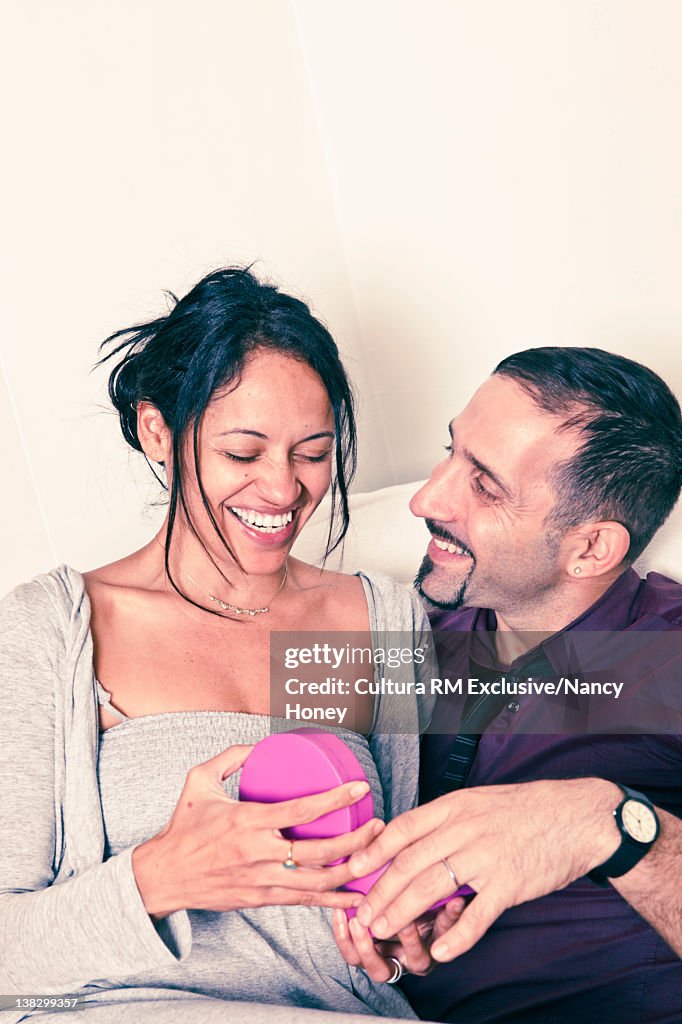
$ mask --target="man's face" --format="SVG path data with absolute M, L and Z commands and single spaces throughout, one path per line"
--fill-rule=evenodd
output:
M 578 446 L 574 431 L 556 432 L 563 420 L 540 409 L 515 381 L 500 375 L 489 378 L 450 425 L 452 449 L 410 503 L 412 513 L 425 519 L 432 537 L 417 578 L 418 590 L 433 604 L 442 608 L 487 607 L 508 618 L 543 605 L 565 577 L 561 567 L 559 539 L 544 524 L 555 503 L 548 479 L 553 465 L 569 458 Z

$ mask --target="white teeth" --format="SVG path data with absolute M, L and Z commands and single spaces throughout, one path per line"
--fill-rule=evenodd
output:
M 434 543 L 438 549 L 451 553 L 455 553 L 459 555 L 465 555 L 464 549 L 454 544 L 446 542 L 438 538 L 434 537 L 433 538 Z
M 231 511 L 245 522 L 267 534 L 278 532 L 290 523 L 293 518 L 293 511 L 291 510 L 286 513 L 277 515 L 263 514 L 252 510 L 235 507 L 231 507 Z

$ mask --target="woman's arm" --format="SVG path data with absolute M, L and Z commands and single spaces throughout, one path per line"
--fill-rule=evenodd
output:
M 416 593 L 387 577 L 380 577 L 371 581 L 374 604 L 374 626 L 378 643 L 387 648 L 396 647 L 413 652 L 411 660 L 395 670 L 383 669 L 381 673 L 410 685 L 411 689 L 406 693 L 382 695 L 370 740 L 370 749 L 376 763 L 384 792 L 385 817 L 387 821 L 417 805 L 418 797 L 420 737 L 429 724 L 435 703 L 430 681 L 438 674 L 432 633 L 427 615 Z
M 130 849 L 104 863 L 96 861 L 76 877 L 53 884 L 62 858 L 63 813 L 63 725 L 56 718 L 57 686 L 71 692 L 70 680 L 62 678 L 67 665 L 70 671 L 69 646 L 75 610 L 49 578 L 45 586 L 37 581 L 21 586 L 0 603 L 0 791 L 3 799 L 0 820 L 0 992 L 67 992 L 100 977 L 122 976 L 173 963 L 188 954 L 192 940 L 186 914 L 157 931 L 142 902 L 132 870 Z M 97 780 L 85 775 L 75 780 L 85 796 Z M 94 831 L 102 824 L 82 821 L 80 827 Z M 67 768 L 78 772 L 78 763 Z
M 158 836 L 103 862 L 103 822 L 91 820 L 93 806 L 100 812 L 95 763 L 85 748 L 96 743 L 96 712 L 92 690 L 92 659 L 83 628 L 74 625 L 75 609 L 62 610 L 50 592 L 34 581 L 0 603 L 0 779 L 4 812 L 0 821 L 0 992 L 70 992 L 96 979 L 124 976 L 171 965 L 189 953 L 192 933 L 184 908 L 218 910 L 286 903 L 349 906 L 357 897 L 331 891 L 351 878 L 347 865 L 319 868 L 366 846 L 375 833 L 372 822 L 344 838 L 295 843 L 295 858 L 302 866 L 297 872 L 282 869 L 289 844 L 274 829 L 313 819 L 330 810 L 354 803 L 362 794 L 351 795 L 353 784 L 285 805 L 239 804 L 229 800 L 219 783 L 226 773 L 238 769 L 248 748 L 234 748 L 191 770 L 172 819 Z M 65 743 L 61 737 L 75 710 L 88 716 L 91 702 L 95 734 L 89 739 L 87 729 L 71 727 L 80 737 Z M 80 671 L 68 652 L 79 644 L 88 669 L 87 694 L 73 686 L 69 674 Z M 67 835 L 70 861 L 77 860 L 77 873 L 71 878 L 61 869 L 63 833 Z M 60 688 L 67 693 L 67 707 L 59 714 Z M 65 750 L 70 752 L 66 784 L 62 765 Z
M 370 738 L 370 745 L 383 784 L 388 819 L 417 806 L 420 736 L 428 726 L 435 704 L 431 683 L 438 673 L 432 633 L 427 615 L 417 595 L 393 581 L 387 581 L 376 602 L 377 631 L 387 627 L 386 644 L 413 650 L 413 659 L 400 669 L 400 679 L 413 685 L 413 689 L 402 695 L 382 699 L 376 723 L 377 733 Z M 398 959 L 405 969 L 417 974 L 429 973 L 435 963 L 428 952 L 430 943 L 450 928 L 464 907 L 464 899 L 458 898 L 445 906 L 433 920 L 419 924 L 411 923 L 390 942 L 375 943 L 368 929 L 363 927 L 355 918 L 349 922 L 343 912 L 333 911 L 334 936 L 340 951 L 349 965 L 361 967 L 374 981 L 383 982 L 391 977 L 396 967 L 390 958 Z

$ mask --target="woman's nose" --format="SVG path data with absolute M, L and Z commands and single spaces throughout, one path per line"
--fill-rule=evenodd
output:
M 295 471 L 295 466 L 289 459 L 278 461 L 269 461 L 261 464 L 262 468 L 258 481 L 258 493 L 266 502 L 274 507 L 283 508 L 293 505 L 301 493 L 301 486 Z

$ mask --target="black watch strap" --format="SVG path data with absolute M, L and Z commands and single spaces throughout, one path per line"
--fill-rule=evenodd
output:
M 658 818 L 654 806 L 648 798 L 643 794 L 619 783 L 619 787 L 624 794 L 624 798 L 613 811 L 614 817 L 621 836 L 621 845 L 608 860 L 591 871 L 587 877 L 604 886 L 608 884 L 609 879 L 619 877 L 627 873 L 648 853 L 659 835 L 660 829 Z M 624 824 L 622 814 L 624 806 L 631 800 L 638 802 L 646 807 L 653 816 L 656 825 L 655 833 L 651 839 L 645 842 L 637 840 L 634 836 L 630 834 Z

